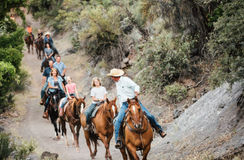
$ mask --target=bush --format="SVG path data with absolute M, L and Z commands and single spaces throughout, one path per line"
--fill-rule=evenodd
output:
M 14 66 L 7 62 L 0 61 L 0 105 L 1 103 L 0 108 L 2 110 L 6 107 L 8 107 L 12 105 L 13 104 L 12 95 L 10 93 L 13 91 L 14 83 L 16 76 L 16 70 Z
M 244 38 L 243 40 L 244 34 L 244 24 L 243 26 L 244 20 L 242 17 L 244 17 L 244 11 L 243 9 L 244 5 L 243 0 L 235 0 L 237 1 L 230 2 L 223 5 L 223 16 L 219 17 L 216 23 L 214 23 L 214 30 L 210 37 L 208 44 L 208 49 L 215 61 L 215 69 L 210 79 L 210 83 L 214 86 L 217 86 L 221 84 L 226 81 L 232 84 L 233 83 L 244 78 Z
M 10 158 L 13 159 L 12 158 L 16 160 L 21 160 L 26 159 L 27 156 L 35 150 L 36 146 L 34 142 L 35 141 L 32 141 L 28 142 L 24 141 L 19 144 L 16 144 L 15 142 L 15 138 L 10 136 L 9 134 L 4 133 L 0 133 L 0 159 L 2 160 Z M 11 157 L 10 157 L 11 153 L 13 153 Z
M 12 143 L 11 145 L 10 136 L 8 134 L 4 133 L 0 133 L 0 159 L 3 160 L 7 158 L 9 156 L 12 151 L 14 151 L 14 147 Z
M 186 99 L 187 94 L 187 90 L 185 86 L 184 88 L 184 86 L 179 84 L 180 83 L 173 83 L 175 84 L 165 86 L 164 91 L 165 91 L 166 99 L 174 103 L 182 101 L 185 97 Z

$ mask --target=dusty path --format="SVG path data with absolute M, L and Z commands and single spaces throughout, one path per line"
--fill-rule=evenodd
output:
M 27 71 L 30 75 L 31 84 L 28 87 L 28 91 L 25 92 L 25 94 L 18 94 L 16 97 L 16 107 L 20 110 L 25 111 L 23 119 L 18 123 L 14 124 L 10 126 L 12 133 L 22 137 L 27 140 L 34 139 L 38 146 L 37 153 L 41 154 L 43 151 L 47 151 L 59 154 L 59 159 L 67 160 L 90 159 L 89 151 L 86 145 L 85 140 L 83 135 L 83 131 L 81 128 L 80 144 L 80 152 L 78 153 L 72 145 L 72 136 L 68 125 L 67 123 L 68 137 L 71 146 L 66 147 L 64 142 L 64 138 L 58 141 L 53 139 L 55 135 L 54 129 L 50 121 L 46 120 L 42 118 L 43 107 L 38 104 L 40 99 L 41 81 L 40 65 L 41 61 L 36 59 L 36 54 L 32 55 L 25 52 L 25 55 L 23 59 L 22 64 Z M 63 57 L 63 61 L 66 62 L 68 69 L 68 74 L 73 77 L 79 87 L 79 83 L 75 80 L 82 78 L 82 70 L 73 65 L 77 62 L 85 62 L 85 59 L 81 60 L 78 55 L 69 55 Z M 98 149 L 98 153 L 95 159 L 103 159 L 105 151 L 102 142 Z M 114 143 L 112 143 L 111 151 L 114 159 L 120 159 L 120 155 L 119 151 L 114 149 Z

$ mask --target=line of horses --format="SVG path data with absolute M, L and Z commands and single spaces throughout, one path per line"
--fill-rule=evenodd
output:
M 60 139 L 60 135 L 64 136 L 67 147 L 69 144 L 67 137 L 66 121 L 69 125 L 74 138 L 73 146 L 74 144 L 78 152 L 79 150 L 79 134 L 81 126 L 84 132 L 85 139 L 90 153 L 91 158 L 94 159 L 97 153 L 98 140 L 102 141 L 106 150 L 105 155 L 105 159 L 113 159 L 109 149 L 111 140 L 113 136 L 114 128 L 113 122 L 116 117 L 118 113 L 118 109 L 116 103 L 116 98 L 112 100 L 106 99 L 106 101 L 98 106 L 99 107 L 94 118 L 91 119 L 92 124 L 87 126 L 86 121 L 86 115 L 82 112 L 86 109 L 85 97 L 81 98 L 72 97 L 65 106 L 64 115 L 60 117 L 59 114 L 59 109 L 63 99 L 60 98 L 59 90 L 51 94 L 48 106 L 48 111 L 51 122 L 53 124 L 57 139 Z M 128 156 L 132 160 L 140 160 L 136 152 L 136 151 L 140 150 L 144 160 L 146 160 L 151 147 L 151 143 L 153 139 L 153 131 L 151 126 L 147 118 L 144 113 L 143 113 L 138 100 L 136 96 L 136 98 L 132 100 L 128 99 L 128 107 L 124 121 L 121 126 L 120 133 L 120 137 L 122 141 L 123 146 L 120 151 L 124 160 L 127 160 Z M 44 44 L 42 37 L 38 37 L 35 41 L 35 46 L 38 60 L 44 58 Z M 32 46 L 32 55 L 33 53 L 33 47 L 34 41 L 33 37 L 30 35 L 24 38 L 27 45 L 28 53 L 30 53 L 30 46 Z M 47 92 L 42 100 L 45 102 L 48 96 Z M 91 144 L 95 145 L 94 146 L 94 150 L 92 152 Z M 48 60 L 47 65 L 48 67 Z
M 34 54 L 34 49 L 33 49 L 35 45 L 35 47 L 37 56 L 37 60 L 38 59 L 42 60 L 40 59 L 44 58 L 44 40 L 42 36 L 39 37 L 35 39 L 34 38 L 33 36 L 29 34 L 30 35 L 28 35 L 24 38 L 28 51 L 29 54 L 31 49 L 32 50 L 32 54 Z

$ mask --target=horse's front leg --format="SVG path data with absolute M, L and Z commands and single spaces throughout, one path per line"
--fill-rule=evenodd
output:
M 150 150 L 151 146 L 151 144 L 150 144 L 148 145 L 147 145 L 143 151 L 143 159 L 141 160 L 146 160 L 147 158 L 147 156 Z
M 123 160 L 127 160 L 127 156 L 124 144 L 123 146 L 120 150 L 121 154 L 122 154 Z
M 139 160 L 139 158 L 137 154 L 136 153 L 136 147 L 134 146 L 130 143 L 129 142 L 126 146 L 131 160 L 131 158 L 134 160 Z
M 108 154 L 109 152 L 109 146 L 108 142 L 107 137 L 100 133 L 98 133 L 99 136 L 101 140 L 104 144 L 106 151 L 105 155 L 105 159 L 109 158 Z
M 58 141 L 60 138 L 58 134 L 58 132 L 57 121 L 56 120 L 58 119 L 53 119 L 51 116 L 51 121 L 54 126 L 55 131 L 56 133 L 56 137 Z
M 93 155 L 91 147 L 90 140 L 89 135 L 90 137 L 89 132 L 90 131 L 86 131 L 83 129 L 84 130 L 84 134 L 88 148 L 89 149 L 91 158 L 94 159 L 95 156 Z
M 77 146 L 76 149 L 78 153 L 79 151 L 79 133 L 81 126 L 81 124 L 79 124 L 76 126 L 76 130 L 77 142 Z
M 75 128 L 73 124 L 70 122 L 69 123 L 70 129 L 73 135 L 74 141 L 73 145 L 74 143 L 76 146 L 76 141 L 77 137 L 75 132 Z
M 113 136 L 113 133 L 112 133 L 107 137 L 108 147 L 108 158 L 111 160 L 112 158 L 109 148 L 110 146 L 110 142 Z

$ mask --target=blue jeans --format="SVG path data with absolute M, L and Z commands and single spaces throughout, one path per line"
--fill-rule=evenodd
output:
M 65 108 L 64 107 L 67 101 L 68 97 L 68 96 L 67 94 L 63 101 L 61 105 L 61 108 Z M 74 94 L 70 94 L 70 96 L 77 96 Z
M 46 81 L 42 89 L 41 90 L 41 99 L 42 99 L 45 93 L 46 89 L 48 86 L 48 82 Z
M 115 131 L 115 139 L 116 143 L 117 143 L 119 132 L 120 127 L 125 115 L 125 112 L 128 107 L 128 103 L 127 102 L 123 102 L 122 106 L 121 107 L 117 117 L 116 118 L 115 125 L 114 123 Z M 141 107 L 143 112 L 145 112 L 146 115 L 149 120 L 151 125 L 152 125 L 152 127 L 159 131 L 163 131 L 162 127 L 160 126 L 153 115 L 144 107 L 140 101 L 139 102 L 139 103 Z
M 94 110 L 96 106 L 96 105 L 97 104 L 93 103 L 85 110 L 84 114 L 86 115 L 86 122 L 87 124 L 90 123 L 90 118 L 92 114 L 92 113 Z
M 52 61 L 55 62 L 56 61 L 54 57 L 52 55 L 51 57 Z M 42 67 L 43 65 L 43 64 L 46 59 L 46 57 L 44 57 L 42 61 Z

